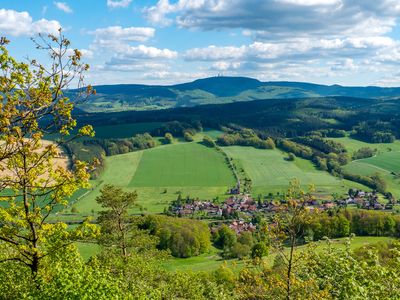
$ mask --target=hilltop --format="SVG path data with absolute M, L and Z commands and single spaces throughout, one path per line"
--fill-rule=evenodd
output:
M 374 86 L 360 87 L 350 87 L 338 85 L 324 85 L 302 82 L 270 81 L 264 82 L 252 78 L 242 77 L 227 77 L 220 76 L 195 80 L 191 82 L 167 86 L 157 85 L 129 84 L 107 85 L 95 86 L 97 94 L 88 101 L 78 107 L 87 112 L 104 112 L 132 110 L 152 110 L 182 107 L 190 107 L 207 104 L 218 104 L 257 100 L 302 98 L 339 96 L 375 99 L 388 99 L 400 97 L 400 88 L 390 88 Z

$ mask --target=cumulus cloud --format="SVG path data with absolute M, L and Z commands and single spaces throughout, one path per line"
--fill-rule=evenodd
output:
M 153 47 L 149 47 L 144 45 L 140 45 L 138 46 L 129 46 L 122 52 L 117 53 L 111 57 L 111 59 L 104 64 L 103 68 L 108 70 L 121 71 L 141 72 L 145 71 L 154 70 L 165 70 L 169 69 L 168 62 L 173 59 L 177 58 L 178 54 L 177 52 L 167 49 L 161 49 Z
M 54 4 L 56 7 L 58 9 L 66 13 L 72 13 L 73 11 L 70 7 L 66 2 L 56 2 L 55 0 Z
M 400 15 L 400 3 L 396 0 L 271 0 L 267 1 L 251 0 L 180 0 L 173 4 L 166 0 L 160 0 L 156 5 L 145 8 L 144 12 L 149 20 L 153 23 L 166 24 L 174 22 L 183 27 L 209 30 L 227 28 L 238 28 L 247 29 L 258 32 L 258 38 L 265 37 L 269 38 L 292 35 L 304 35 L 313 34 L 335 36 L 344 33 L 351 35 L 373 35 L 386 33 L 394 27 L 396 18 Z
M 345 81 L 345 76 L 352 77 L 354 81 L 361 74 L 377 75 L 382 72 L 392 73 L 394 69 L 400 62 L 400 42 L 388 37 L 380 36 L 372 37 L 321 38 L 311 37 L 300 37 L 289 39 L 273 40 L 269 42 L 261 41 L 255 41 L 247 45 L 237 46 L 226 46 L 220 47 L 212 45 L 207 47 L 190 49 L 183 53 L 182 57 L 185 61 L 201 63 L 207 70 L 224 72 L 224 74 L 256 77 L 260 79 L 265 78 L 269 80 L 293 80 L 310 81 L 316 73 L 319 77 L 313 80 L 320 82 L 324 78 L 341 78 Z
M 225 47 L 210 46 L 203 48 L 196 48 L 186 51 L 183 56 L 188 61 L 220 61 L 224 60 L 239 61 L 268 61 L 294 59 L 300 59 L 328 57 L 347 56 L 363 57 L 370 54 L 372 49 L 378 49 L 394 46 L 396 42 L 390 38 L 382 37 L 368 37 L 366 38 L 323 39 L 303 38 L 296 38 L 288 40 L 283 40 L 271 42 L 256 42 L 238 47 L 233 46 Z
M 236 47 L 232 46 L 226 47 L 218 47 L 214 45 L 211 45 L 205 48 L 197 48 L 191 49 L 186 52 L 184 56 L 187 61 L 214 61 L 224 59 L 239 59 L 243 57 L 246 51 L 246 46 Z
M 148 27 L 131 27 L 125 28 L 118 26 L 112 26 L 110 27 L 97 29 L 89 33 L 96 37 L 90 47 L 91 51 L 102 51 L 110 56 L 104 64 L 100 66 L 100 70 L 130 72 L 144 72 L 150 70 L 167 70 L 169 67 L 167 62 L 178 57 L 178 53 L 169 49 L 164 49 L 148 46 L 142 44 L 134 45 L 139 42 L 145 42 L 154 37 L 155 29 Z
M 34 21 L 28 12 L 19 12 L 14 10 L 0 9 L 0 31 L 3 35 L 14 36 L 30 36 L 39 33 L 56 33 L 61 26 L 59 22 L 55 20 L 39 19 L 41 20 Z
M 148 40 L 154 36 L 155 30 L 154 28 L 146 27 L 128 27 L 124 28 L 120 26 L 112 26 L 104 28 L 99 28 L 93 31 L 89 32 L 91 34 L 95 36 L 95 43 L 102 45 L 106 45 L 112 43 L 116 43 L 116 44 L 124 42 L 124 43 L 129 42 L 143 42 Z
M 133 0 L 107 0 L 107 6 L 111 8 L 125 8 L 129 6 L 132 1 Z

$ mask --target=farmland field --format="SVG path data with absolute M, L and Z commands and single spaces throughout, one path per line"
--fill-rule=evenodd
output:
M 144 151 L 137 170 L 128 186 L 135 187 L 140 187 L 187 186 L 228 186 L 234 184 L 232 173 L 227 167 L 222 155 L 213 149 L 209 149 L 197 143 L 182 144 L 160 147 Z
M 210 199 L 218 196 L 223 197 L 228 188 L 234 184 L 234 177 L 223 156 L 214 149 L 209 148 L 197 143 L 180 143 L 171 145 L 160 146 L 152 149 L 108 157 L 105 162 L 106 167 L 99 179 L 92 182 L 92 190 L 74 205 L 81 214 L 86 215 L 101 209 L 94 199 L 99 195 L 101 187 L 105 184 L 111 184 L 121 187 L 126 191 L 138 191 L 138 204 L 148 212 L 162 212 L 165 207 L 181 193 L 183 197 L 188 195 L 205 199 Z
M 359 149 L 363 147 L 367 147 L 378 150 L 378 153 L 396 151 L 400 151 L 400 141 L 398 140 L 393 143 L 369 143 L 358 140 L 348 137 L 344 137 L 340 138 L 329 138 L 329 140 L 331 140 L 342 143 L 348 151 L 351 154 Z
M 235 162 L 241 168 L 243 168 L 252 181 L 253 185 L 253 194 L 256 195 L 260 193 L 264 194 L 271 192 L 282 192 L 286 191 L 289 182 L 293 179 L 298 179 L 304 187 L 310 184 L 314 184 L 319 194 L 327 196 L 334 192 L 346 192 L 349 187 L 360 187 L 359 184 L 339 179 L 326 172 L 320 171 L 315 168 L 311 162 L 297 157 L 294 162 L 285 160 L 286 155 L 277 149 L 273 150 L 263 150 L 250 147 L 231 146 L 222 148 Z
M 353 161 L 345 166 L 345 169 L 350 172 L 355 174 L 366 175 L 371 175 L 375 173 L 379 174 L 383 177 L 387 184 L 387 190 L 393 193 L 396 197 L 400 197 L 400 179 L 398 175 L 400 171 L 400 152 L 385 152 L 374 157 Z
M 351 154 L 363 147 L 369 147 L 367 148 L 377 149 L 377 154 L 373 157 L 355 160 L 344 166 L 344 169 L 349 172 L 355 174 L 367 176 L 372 175 L 376 173 L 380 174 L 387 184 L 387 190 L 393 193 L 396 197 L 400 197 L 400 178 L 397 176 L 400 171 L 400 142 L 398 139 L 393 143 L 368 143 L 348 137 L 342 138 L 329 138 L 332 140 L 342 143 L 348 151 Z

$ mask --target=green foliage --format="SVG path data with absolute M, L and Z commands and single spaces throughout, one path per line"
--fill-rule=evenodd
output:
M 292 153 L 288 153 L 288 155 L 286 159 L 289 161 L 294 161 L 295 159 L 295 155 Z
M 213 239 L 214 243 L 215 246 L 221 249 L 227 249 L 231 248 L 235 244 L 237 240 L 236 235 L 234 231 L 224 224 L 217 229 L 213 235 Z
M 185 141 L 190 142 L 192 142 L 194 140 L 193 136 L 190 132 L 186 131 L 184 133 L 184 137 Z
M 207 252 L 210 247 L 210 234 L 208 226 L 203 222 L 195 220 L 182 219 L 160 216 L 145 216 L 139 228 L 148 230 L 150 234 L 157 236 L 159 238 L 158 249 L 170 250 L 172 255 L 176 257 L 188 257 L 195 256 Z
M 165 132 L 164 139 L 164 143 L 167 144 L 172 144 L 173 142 L 173 138 L 172 134 L 167 132 L 166 134 Z
M 260 259 L 263 258 L 263 257 L 268 255 L 269 250 L 266 244 L 262 242 L 255 243 L 251 250 L 251 256 L 254 260 L 256 258 Z
M 120 250 L 122 256 L 127 257 L 129 249 L 132 245 L 132 232 L 133 230 L 132 225 L 133 221 L 127 211 L 136 205 L 137 196 L 136 192 L 125 192 L 120 188 L 110 185 L 105 185 L 101 190 L 101 195 L 96 198 L 97 201 L 105 211 L 101 211 L 98 220 L 101 230 L 101 235 L 99 241 L 101 245 L 111 248 L 115 247 Z
M 388 122 L 376 121 L 369 121 L 367 122 L 360 122 L 357 126 L 353 128 L 353 136 L 362 140 L 373 143 L 393 143 L 396 138 L 393 132 L 392 124 Z
M 347 152 L 346 148 L 341 143 L 331 140 L 323 139 L 319 137 L 313 136 L 308 136 L 306 137 L 299 137 L 294 139 L 295 142 L 308 146 L 323 152 L 327 154 L 331 153 L 335 153 L 338 154 Z
M 89 67 L 81 62 L 81 53 L 77 50 L 69 51 L 70 42 L 64 37 L 60 28 L 58 36 L 40 37 L 40 43 L 35 42 L 36 48 L 47 51 L 50 56 L 50 64 L 43 65 L 34 59 L 26 63 L 19 63 L 8 54 L 4 38 L 0 39 L 0 194 L 0 200 L 8 205 L 0 205 L 0 261 L 12 262 L 19 265 L 21 269 L 29 269 L 31 274 L 28 278 L 35 282 L 44 267 L 41 263 L 49 257 L 55 256 L 75 240 L 88 236 L 96 236 L 96 227 L 85 222 L 73 230 L 67 230 L 67 225 L 63 223 L 50 223 L 46 221 L 58 206 L 66 206 L 68 200 L 78 189 L 87 187 L 89 177 L 87 164 L 76 161 L 73 170 L 54 164 L 54 159 L 60 154 L 57 146 L 79 136 L 93 136 L 92 126 L 84 126 L 77 130 L 77 136 L 70 137 L 77 123 L 72 116 L 73 104 L 92 93 L 91 87 L 83 88 L 83 74 Z M 68 99 L 63 91 L 69 88 L 70 82 L 77 82 L 81 90 L 78 99 Z M 45 144 L 42 140 L 46 133 L 60 136 L 57 143 Z M 37 281 L 37 287 L 42 286 Z
M 353 159 L 360 159 L 372 157 L 376 154 L 377 150 L 378 149 L 372 149 L 368 147 L 363 147 L 359 149 L 353 154 Z
M 153 130 L 152 133 L 156 136 L 162 136 L 168 133 L 172 134 L 174 136 L 185 137 L 185 133 L 187 133 L 193 136 L 198 132 L 202 130 L 202 126 L 200 122 L 198 121 L 194 121 L 187 123 L 188 122 L 173 121 L 172 122 L 168 122 L 163 124 L 158 128 Z
M 253 130 L 249 129 L 240 129 L 242 130 L 232 133 L 228 133 L 221 136 L 217 139 L 217 143 L 222 146 L 230 146 L 234 145 L 247 146 L 252 146 L 256 148 L 265 149 L 274 149 L 275 145 L 274 141 L 269 137 L 264 140 L 259 137 Z
M 213 139 L 210 137 L 206 135 L 203 138 L 202 143 L 206 146 L 212 148 L 216 147 L 216 145 Z

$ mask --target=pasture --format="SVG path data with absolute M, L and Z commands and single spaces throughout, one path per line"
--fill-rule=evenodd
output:
M 345 166 L 345 169 L 350 172 L 356 174 L 368 176 L 377 173 L 383 177 L 387 184 L 387 190 L 393 193 L 396 198 L 400 197 L 400 180 L 399 176 L 400 170 L 400 152 L 385 152 L 373 157 L 364 159 L 356 160 L 351 162 Z
M 285 160 L 287 155 L 276 149 L 272 150 L 268 150 L 256 149 L 252 147 L 231 146 L 222 148 L 229 157 L 233 158 L 234 162 L 239 168 L 243 168 L 248 177 L 252 180 L 253 186 L 253 195 L 281 192 L 285 192 L 290 181 L 294 179 L 298 179 L 305 190 L 309 184 L 314 184 L 317 192 L 322 198 L 329 197 L 332 192 L 340 192 L 345 193 L 351 187 L 362 187 L 359 184 L 337 178 L 324 171 L 317 170 L 311 162 L 297 157 L 294 162 Z
M 188 195 L 202 199 L 211 199 L 217 196 L 223 197 L 229 187 L 235 184 L 234 177 L 225 160 L 223 155 L 214 149 L 208 148 L 198 143 L 193 142 L 160 146 L 152 149 L 107 157 L 105 161 L 105 169 L 99 178 L 92 182 L 92 187 L 89 193 L 73 205 L 81 215 L 88 215 L 101 209 L 95 200 L 100 193 L 100 189 L 106 184 L 112 184 L 122 188 L 126 191 L 138 191 L 138 202 L 139 206 L 134 212 L 146 211 L 153 213 L 162 212 L 165 207 L 181 193 L 184 198 Z
M 144 151 L 136 171 L 129 185 L 132 187 L 138 187 L 191 186 L 228 186 L 234 184 L 232 172 L 227 168 L 227 164 L 224 160 L 222 155 L 213 149 L 206 148 L 205 146 L 195 143 L 184 143 L 175 145 L 158 147 Z
M 330 138 L 328 139 L 342 143 L 348 151 L 351 154 L 363 147 L 368 147 L 373 149 L 377 149 L 377 154 L 373 157 L 355 160 L 344 166 L 345 170 L 351 173 L 367 176 L 372 175 L 376 173 L 380 174 L 387 184 L 387 190 L 393 193 L 396 197 L 400 197 L 400 179 L 398 175 L 400 171 L 400 142 L 398 139 L 393 143 L 368 143 L 348 137 L 344 137 L 342 138 Z
M 397 140 L 393 143 L 369 143 L 365 142 L 349 137 L 344 137 L 340 138 L 329 138 L 327 139 L 342 143 L 348 151 L 351 154 L 359 149 L 363 147 L 367 147 L 378 150 L 378 153 L 388 152 L 392 152 L 400 151 L 400 141 L 398 140 Z

